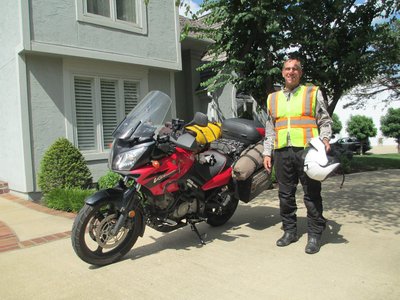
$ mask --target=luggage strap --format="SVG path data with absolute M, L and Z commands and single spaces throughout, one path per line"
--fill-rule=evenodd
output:
M 242 157 L 247 157 L 251 159 L 254 163 L 257 169 L 261 166 L 255 158 L 247 154 L 249 151 L 253 149 L 254 150 L 259 154 L 261 158 L 263 157 L 262 152 L 261 152 L 256 148 L 255 147 L 261 143 L 256 143 L 258 144 L 251 145 L 245 150 L 244 151 L 244 152 L 234 164 L 232 167 L 234 167 L 239 159 Z

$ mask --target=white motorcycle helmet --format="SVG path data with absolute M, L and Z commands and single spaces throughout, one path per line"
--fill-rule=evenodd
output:
M 337 160 L 332 157 L 328 157 L 325 150 L 325 146 L 319 137 L 314 137 L 309 142 L 309 148 L 304 161 L 304 170 L 307 175 L 312 179 L 319 181 L 324 181 L 332 172 L 338 168 L 340 164 Z

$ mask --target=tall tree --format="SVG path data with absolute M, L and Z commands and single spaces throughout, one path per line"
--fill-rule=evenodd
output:
M 398 153 L 400 153 L 400 108 L 396 109 L 392 108 L 390 108 L 387 113 L 386 115 L 381 118 L 381 130 L 384 136 L 393 138 L 395 139 L 397 143 Z
M 322 87 L 329 102 L 329 111 L 332 113 L 340 97 L 354 86 L 372 81 L 384 69 L 383 65 L 399 63 L 388 59 L 382 62 L 382 58 L 391 49 L 383 46 L 390 27 L 376 24 L 377 17 L 385 20 L 384 25 L 394 22 L 396 13 L 400 11 L 399 0 L 366 0 L 359 5 L 356 0 L 335 0 L 325 1 L 303 0 L 204 0 L 199 14 L 210 12 L 201 19 L 209 27 L 200 30 L 204 37 L 214 40 L 209 50 L 209 54 L 213 59 L 202 68 L 211 68 L 214 72 L 215 76 L 203 84 L 211 90 L 230 82 L 235 84 L 241 89 L 252 95 L 261 103 L 265 102 L 266 95 L 274 90 L 274 84 L 282 81 L 280 72 L 283 59 L 289 55 L 299 56 L 304 62 L 304 79 Z
M 359 86 L 351 91 L 353 101 L 347 103 L 344 107 L 352 106 L 355 107 L 360 108 L 365 106 L 367 102 L 385 92 L 385 99 L 382 101 L 389 105 L 395 101 L 400 101 L 400 20 L 398 19 L 389 23 L 379 24 L 377 32 L 379 36 L 374 46 L 377 50 L 375 55 L 380 55 L 379 59 L 381 63 L 380 66 L 380 75 L 370 83 L 363 86 Z
M 333 123 L 332 126 L 332 135 L 335 136 L 335 135 L 340 133 L 343 127 L 338 115 L 335 113 L 333 113 L 332 118 Z
M 377 130 L 373 122 L 372 118 L 360 115 L 355 115 L 350 118 L 347 124 L 347 128 L 346 129 L 350 136 L 353 136 L 360 140 L 361 145 L 360 149 L 361 149 L 360 153 L 362 156 L 363 152 L 362 149 L 364 148 L 363 146 L 367 141 L 369 137 L 375 137 L 377 133 Z

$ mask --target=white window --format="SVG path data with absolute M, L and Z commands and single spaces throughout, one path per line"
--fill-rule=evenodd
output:
M 146 22 L 146 15 L 145 6 L 142 0 L 77 0 L 77 12 L 78 20 L 84 22 L 92 23 L 103 26 L 116 28 L 129 31 L 146 34 L 146 30 L 145 26 Z
M 139 82 L 130 80 L 120 79 L 112 79 L 96 77 L 74 76 L 74 83 L 75 112 L 76 130 L 76 140 L 78 148 L 83 152 L 90 153 L 100 153 L 108 151 L 112 140 L 112 133 L 119 123 L 137 104 L 139 100 Z

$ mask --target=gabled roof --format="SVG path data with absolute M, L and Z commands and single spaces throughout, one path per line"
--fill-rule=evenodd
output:
M 202 20 L 202 18 L 200 18 L 196 20 L 190 19 L 180 15 L 179 18 L 180 27 L 181 31 L 183 30 L 186 25 L 188 25 L 191 27 L 202 28 L 206 28 L 207 26 Z M 189 37 L 191 37 L 195 38 L 199 36 L 199 34 L 195 32 L 191 31 L 189 31 Z

